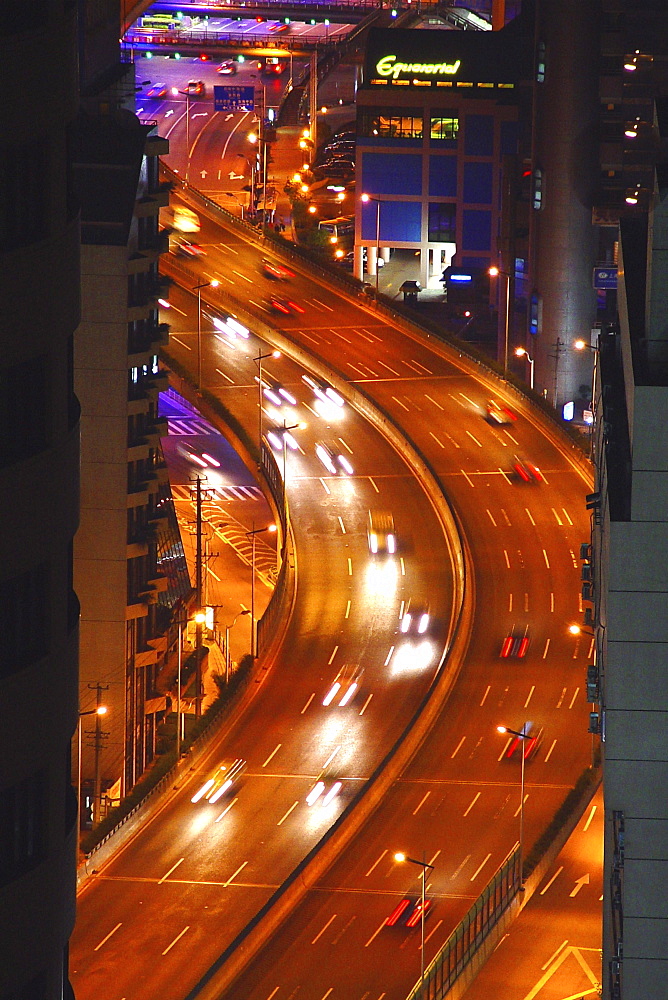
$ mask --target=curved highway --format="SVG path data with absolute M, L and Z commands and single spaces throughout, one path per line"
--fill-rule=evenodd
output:
M 404 997 L 419 972 L 419 932 L 383 926 L 386 917 L 405 890 L 416 890 L 415 874 L 389 860 L 398 848 L 434 864 L 426 956 L 428 960 L 517 841 L 519 764 L 503 758 L 506 740 L 495 731 L 500 722 L 516 728 L 529 719 L 543 727 L 543 741 L 527 767 L 526 844 L 542 830 L 588 760 L 583 676 L 590 641 L 568 635 L 567 626 L 580 618 L 578 548 L 587 533 L 582 500 L 587 484 L 567 454 L 521 405 L 517 422 L 498 428 L 483 419 L 485 400 L 500 392 L 469 364 L 444 348 L 414 340 L 366 306 L 301 272 L 280 289 L 305 311 L 277 315 L 267 301 L 279 284 L 262 275 L 260 250 L 206 219 L 198 239 L 208 252 L 196 270 L 201 281 L 216 277 L 225 291 L 356 383 L 400 424 L 432 464 L 457 511 L 476 561 L 476 615 L 471 647 L 446 713 L 371 822 L 230 995 L 248 997 Z M 187 795 L 198 774 L 165 807 L 162 813 L 83 894 L 72 950 L 73 980 L 78 996 L 145 997 L 184 994 L 334 818 L 304 806 L 302 799 L 336 746 L 345 798 L 372 769 L 431 680 L 449 615 L 450 569 L 433 512 L 394 451 L 346 407 L 345 430 L 308 423 L 300 451 L 288 456 L 288 487 L 300 561 L 298 603 L 280 656 L 246 715 L 221 733 L 221 746 L 249 759 L 249 776 L 233 805 L 217 820 L 190 806 Z M 257 419 L 257 389 L 251 360 L 258 342 L 234 347 L 212 327 L 207 306 L 202 331 L 203 384 L 249 422 Z M 393 511 L 404 549 L 387 578 L 368 557 L 364 527 L 367 509 L 376 505 Z M 345 718 L 324 709 L 318 700 L 340 662 L 364 660 L 371 702 L 357 701 Z M 395 642 L 401 600 L 431 601 L 433 628 L 428 662 L 418 667 L 415 647 Z M 170 350 L 192 371 L 196 362 L 195 324 L 189 295 L 174 290 Z M 323 436 L 345 440 L 356 474 L 348 479 L 319 476 L 311 448 Z M 510 474 L 515 453 L 525 454 L 540 466 L 545 481 L 529 486 Z M 306 405 L 298 370 L 282 358 L 268 372 Z M 499 659 L 500 643 L 512 628 L 531 637 L 524 659 Z

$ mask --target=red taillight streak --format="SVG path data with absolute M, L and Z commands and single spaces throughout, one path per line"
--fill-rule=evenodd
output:
M 410 899 L 403 899 L 397 906 L 387 919 L 386 924 L 387 926 L 391 926 L 395 925 L 410 903 Z
M 527 651 L 529 643 L 529 638 L 525 636 L 521 640 L 518 648 L 517 655 L 520 658 L 524 657 Z
M 503 642 L 500 654 L 502 658 L 507 658 L 510 654 L 513 643 L 513 637 L 509 636 Z

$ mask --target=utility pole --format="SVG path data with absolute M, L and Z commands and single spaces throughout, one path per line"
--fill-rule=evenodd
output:
M 203 566 L 202 551 L 202 500 L 201 479 L 199 475 L 196 481 L 196 603 L 195 614 L 196 628 L 195 641 L 196 675 L 195 681 L 196 687 L 196 717 L 200 717 L 202 713 L 202 699 L 201 692 L 202 678 L 201 659 L 202 637 L 202 570 Z
M 94 742 L 94 784 L 93 807 L 93 826 L 95 826 L 100 822 L 101 802 L 101 777 L 100 760 L 102 741 L 110 734 L 102 731 L 101 714 L 99 711 L 102 705 L 102 692 L 109 689 L 109 685 L 103 686 L 99 682 L 95 685 L 88 685 L 89 688 L 96 690 L 96 712 Z

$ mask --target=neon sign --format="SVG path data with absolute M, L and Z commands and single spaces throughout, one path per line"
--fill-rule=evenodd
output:
M 406 63 L 397 61 L 397 55 L 388 55 L 381 58 L 376 65 L 376 71 L 382 77 L 392 77 L 395 81 L 401 74 L 417 74 L 433 76 L 453 75 L 457 73 L 461 63 L 459 59 L 453 63 Z

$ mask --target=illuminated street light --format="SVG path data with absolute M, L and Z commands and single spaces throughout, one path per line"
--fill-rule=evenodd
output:
M 96 813 L 99 813 L 99 805 L 96 810 L 95 799 L 95 791 L 99 785 L 99 765 L 100 721 L 101 717 L 107 714 L 108 708 L 103 704 L 99 704 L 94 709 L 78 712 L 78 729 L 77 792 L 77 845 L 79 841 L 81 826 L 82 769 L 82 726 L 81 721 L 84 716 L 96 715 L 96 766 L 94 786 L 93 815 L 94 823 Z
M 494 265 L 488 268 L 488 274 L 492 277 L 504 276 L 506 280 L 505 295 L 505 312 L 504 335 L 504 342 L 503 365 L 504 375 L 507 375 L 508 367 L 509 334 L 510 318 L 510 283 L 511 277 L 509 273 L 501 270 L 498 266 Z
M 521 784 L 520 817 L 519 850 L 519 863 L 520 891 L 524 891 L 523 870 L 523 853 L 524 831 L 524 799 L 525 777 L 525 754 L 523 746 L 521 749 Z M 497 731 L 502 734 L 510 734 L 523 740 L 533 740 L 536 738 L 526 733 L 515 730 L 505 726 L 497 726 Z
M 262 399 L 263 386 L 262 377 L 262 361 L 269 357 L 276 358 L 281 357 L 281 352 L 277 350 L 264 353 L 260 352 L 253 360 L 257 363 L 258 367 L 259 406 L 259 438 L 260 466 L 262 463 L 262 412 L 263 408 Z
M 427 871 L 434 870 L 434 866 L 427 863 L 424 859 L 421 861 L 414 859 L 401 852 L 394 853 L 394 860 L 399 863 L 409 862 L 418 866 L 422 869 L 421 908 L 421 982 L 420 996 L 424 995 L 424 972 L 425 968 L 424 947 L 425 911 L 425 887 Z
M 378 261 L 380 254 L 380 200 L 368 194 L 364 193 L 360 196 L 363 203 L 375 202 L 376 206 L 376 251 L 375 274 L 375 284 L 376 298 L 378 297 L 379 267 Z
M 534 387 L 534 368 L 535 362 L 533 358 L 529 355 L 525 348 L 521 347 L 517 347 L 514 352 L 517 357 L 526 357 L 527 360 L 530 366 L 530 387 L 533 391 Z

